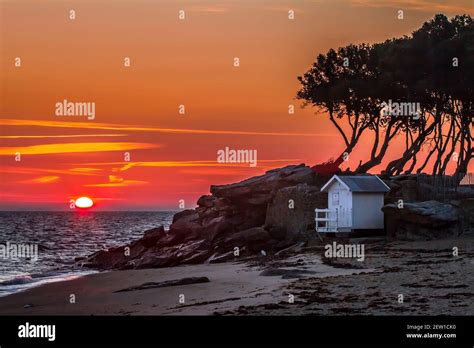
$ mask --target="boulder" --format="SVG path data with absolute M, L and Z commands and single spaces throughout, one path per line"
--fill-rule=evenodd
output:
M 276 234 L 277 239 L 282 239 L 282 233 L 288 241 L 299 241 L 313 239 L 315 235 L 315 208 L 327 208 L 327 193 L 320 191 L 320 187 L 304 184 L 300 184 L 295 186 L 287 187 L 278 190 L 268 206 L 266 214 L 265 226 L 271 233 Z
M 80 261 L 80 265 L 84 267 L 100 269 L 102 270 L 117 269 L 124 265 L 127 261 L 127 258 L 125 256 L 125 247 L 118 248 L 112 248 L 108 250 L 102 250 L 95 253 L 89 256 L 85 259 Z
M 199 214 L 194 210 L 186 213 L 181 215 L 176 221 L 171 224 L 169 233 L 172 235 L 177 235 L 181 237 L 181 240 L 189 240 L 198 238 L 199 234 L 203 228 L 200 223 Z
M 395 176 L 383 181 L 390 187 L 390 192 L 386 194 L 385 201 L 387 203 L 394 203 L 401 199 L 405 202 L 414 202 L 418 201 L 422 199 L 418 182 L 418 175 L 405 174 L 403 175 Z
M 232 226 L 227 220 L 225 216 L 219 216 L 208 221 L 201 231 L 200 237 L 211 242 L 212 242 L 223 233 L 231 233 L 233 230 Z
M 148 230 L 144 232 L 144 235 L 140 243 L 146 247 L 150 247 L 154 245 L 161 239 L 167 236 L 167 234 L 163 226 L 159 226 L 159 227 Z
M 228 198 L 232 202 L 242 202 L 251 205 L 260 205 L 268 203 L 275 191 L 283 187 L 296 185 L 302 183 L 313 184 L 315 179 L 315 173 L 308 167 L 303 164 L 298 165 L 292 165 L 267 171 L 264 175 L 253 177 L 237 183 L 226 185 L 212 185 L 210 190 L 214 197 Z
M 199 263 L 205 261 L 210 256 L 210 252 L 207 247 L 206 241 L 202 240 L 197 240 L 191 241 L 177 245 L 156 249 L 147 250 L 141 257 L 133 262 L 133 268 L 139 269 L 144 268 L 154 268 L 175 266 L 179 264 L 194 263 Z
M 232 237 L 233 233 L 243 231 L 262 226 L 265 222 L 268 204 L 279 189 L 300 184 L 312 184 L 315 179 L 315 174 L 310 168 L 303 165 L 294 165 L 268 171 L 264 175 L 251 178 L 235 184 L 211 186 L 211 195 L 200 196 L 197 203 L 198 207 L 194 210 L 186 210 L 179 213 L 173 218 L 173 223 L 170 228 L 169 236 L 175 236 L 163 238 L 163 242 L 170 238 L 175 238 L 174 243 L 181 243 L 199 239 L 206 240 L 218 247 L 225 245 L 225 240 Z M 274 239 L 265 231 L 265 240 Z M 236 239 L 239 239 L 241 235 L 237 235 Z
M 183 242 L 184 238 L 184 235 L 174 234 L 172 234 L 168 232 L 165 237 L 164 237 L 157 241 L 157 242 L 154 247 L 162 247 L 174 245 L 178 244 Z
M 219 198 L 209 195 L 203 195 L 198 199 L 197 204 L 200 207 L 205 207 L 210 208 L 208 207 L 213 207 L 218 199 Z
M 173 217 L 172 223 L 174 223 L 183 218 L 189 215 L 193 215 L 195 212 L 195 210 L 193 209 L 185 209 L 187 210 L 183 210 L 175 214 Z
M 461 231 L 459 215 L 459 210 L 456 206 L 435 201 L 426 201 L 415 203 L 404 203 L 403 208 L 399 208 L 397 204 L 387 204 L 382 209 L 385 215 L 385 221 L 387 236 L 393 238 L 405 240 L 424 240 L 448 237 L 458 235 Z
M 234 208 L 226 199 L 221 199 L 217 198 L 212 201 L 214 205 L 210 206 L 197 206 L 196 210 L 201 220 L 205 220 L 212 219 L 216 217 L 223 216 L 230 216 L 233 214 Z
M 408 180 L 403 180 L 399 181 L 400 187 L 399 191 L 397 193 L 399 198 L 403 200 L 405 202 L 415 202 L 419 200 L 420 199 L 420 195 L 419 188 L 416 178 L 412 178 Z
M 257 252 L 263 249 L 271 249 L 277 241 L 272 238 L 268 231 L 261 227 L 256 227 L 237 232 L 228 237 L 224 242 L 225 246 L 231 249 L 237 247 L 245 247 L 249 250 Z
M 174 257 L 176 250 L 176 246 L 174 246 L 157 249 L 150 249 L 139 258 L 129 260 L 126 264 L 122 265 L 121 269 L 132 269 L 155 268 L 166 267 L 171 266 L 177 262 Z

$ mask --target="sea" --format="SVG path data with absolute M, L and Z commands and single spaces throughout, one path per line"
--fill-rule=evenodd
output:
M 87 256 L 97 251 L 125 244 L 143 236 L 144 231 L 162 225 L 168 230 L 175 212 L 95 212 L 91 211 L 69 212 L 23 212 L 0 212 L 0 297 L 24 290 L 42 284 L 76 278 L 97 271 L 79 268 L 75 259 Z M 14 249 L 19 251 L 21 247 L 24 251 L 23 255 L 15 255 Z M 29 255 L 25 250 L 31 251 Z

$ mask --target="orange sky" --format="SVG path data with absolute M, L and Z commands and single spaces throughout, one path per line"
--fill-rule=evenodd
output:
M 469 1 L 376 0 L 250 1 L 15 1 L 1 1 L 1 90 L 0 209 L 68 209 L 69 200 L 81 195 L 92 196 L 102 210 L 131 209 L 136 210 L 177 209 L 179 200 L 184 200 L 186 207 L 193 207 L 197 198 L 209 191 L 209 185 L 234 182 L 275 167 L 303 162 L 311 165 L 338 155 L 343 149 L 342 140 L 323 115 L 316 116 L 310 108 L 302 109 L 294 97 L 299 86 L 296 76 L 303 74 L 319 53 L 351 43 L 376 42 L 410 33 L 435 14 L 441 12 L 449 16 L 463 13 L 474 14 Z M 226 147 L 237 149 L 257 149 L 258 167 L 216 163 L 217 151 Z M 55 104 L 64 100 L 94 102 L 96 106 L 95 120 L 84 117 L 60 117 L 55 115 Z M 366 138 L 347 164 L 354 168 L 370 145 Z M 288 115 L 288 104 L 296 104 L 295 115 Z M 123 57 L 131 57 L 131 67 L 123 67 Z M 399 8 L 405 11 L 405 20 L 396 19 Z M 401 152 L 401 146 L 394 146 L 387 156 Z M 185 10 L 186 20 L 178 20 L 178 11 Z M 181 103 L 187 108 L 184 116 L 177 112 Z M 76 10 L 76 20 L 69 20 L 69 10 Z M 234 56 L 240 58 L 240 68 L 233 67 Z M 288 20 L 289 9 L 295 10 L 295 20 Z M 21 57 L 22 67 L 15 67 L 15 57 Z M 124 161 L 124 152 L 131 154 L 130 164 Z M 15 161 L 15 152 L 22 153 L 21 161 Z

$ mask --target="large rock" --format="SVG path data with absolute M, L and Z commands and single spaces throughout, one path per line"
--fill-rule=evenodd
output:
M 84 260 L 81 260 L 81 265 L 89 267 L 103 269 L 118 269 L 124 267 L 129 261 L 140 257 L 148 250 L 161 244 L 164 245 L 163 240 L 164 242 L 167 238 L 170 240 L 162 225 L 160 227 L 151 229 L 144 232 L 144 236 L 141 238 L 127 245 L 111 248 L 94 253 Z
M 246 247 L 250 250 L 257 252 L 263 249 L 270 249 L 276 242 L 271 236 L 268 231 L 261 227 L 255 227 L 243 231 L 237 232 L 233 234 L 224 241 L 225 245 L 230 249 L 237 247 L 241 248 Z
M 209 243 L 204 240 L 194 240 L 179 244 L 160 247 L 156 245 L 148 248 L 142 246 L 138 252 L 133 252 L 135 247 L 132 245 L 141 245 L 141 239 L 128 246 L 124 246 L 98 252 L 88 257 L 82 264 L 82 266 L 106 270 L 113 269 L 127 269 L 154 268 L 174 266 L 180 264 L 186 264 L 199 263 L 203 262 L 211 256 L 212 251 L 209 247 Z M 132 251 L 127 253 L 127 247 Z
M 193 209 L 188 209 L 181 211 L 175 214 L 173 217 L 172 223 L 174 223 L 179 220 L 189 215 L 193 215 L 195 212 L 195 210 Z
M 205 226 L 202 230 L 200 236 L 204 239 L 212 242 L 222 235 L 228 233 L 226 234 L 233 232 L 233 227 L 229 221 L 228 222 L 225 216 L 218 216 L 208 221 Z
M 198 199 L 197 204 L 200 207 L 207 207 L 205 208 L 213 207 L 218 199 L 219 198 L 209 195 L 205 195 L 203 196 L 202 196 Z
M 172 235 L 176 235 L 180 237 L 178 242 L 190 240 L 198 238 L 200 233 L 202 230 L 202 226 L 200 222 L 199 215 L 196 211 L 187 211 L 186 214 L 182 214 L 176 221 L 171 224 L 169 233 Z
M 385 222 L 387 235 L 393 238 L 405 240 L 424 240 L 448 237 L 457 235 L 462 232 L 459 216 L 459 209 L 453 205 L 443 203 L 436 201 L 425 201 L 417 203 L 404 203 L 402 208 L 399 208 L 397 204 L 387 204 L 382 209 L 385 215 Z
M 125 256 L 125 246 L 117 248 L 111 248 L 107 250 L 101 250 L 89 256 L 84 260 L 80 260 L 80 265 L 84 267 L 101 269 L 102 270 L 117 269 L 125 265 L 128 260 Z M 144 248 L 142 251 L 146 250 Z
M 421 175 L 407 174 L 396 176 L 384 181 L 390 188 L 390 190 L 387 194 L 385 198 L 385 203 L 394 203 L 399 200 L 403 200 L 403 202 L 415 202 L 423 200 L 423 193 L 428 193 L 432 191 L 432 187 L 427 186 L 422 189 L 418 179 Z
M 315 173 L 308 167 L 303 164 L 298 165 L 292 165 L 282 168 L 275 169 L 268 171 L 263 175 L 250 178 L 235 184 L 211 186 L 211 192 L 214 196 L 227 198 L 233 202 L 237 201 L 253 205 L 260 205 L 268 203 L 272 197 L 273 193 L 277 190 L 284 187 L 291 186 L 304 183 L 309 184 L 313 184 L 315 179 Z
M 327 208 L 327 193 L 321 192 L 319 187 L 305 184 L 300 184 L 295 186 L 287 187 L 278 190 L 275 196 L 268 206 L 266 216 L 265 226 L 279 239 L 285 238 L 290 241 L 303 240 L 308 240 L 314 238 L 315 232 L 315 208 Z
M 144 232 L 144 236 L 143 237 L 140 241 L 140 245 L 141 244 L 146 247 L 150 247 L 157 244 L 158 241 L 163 238 L 167 236 L 167 235 L 163 226 L 159 226 L 159 227 L 148 230 Z
M 179 213 L 174 218 L 170 230 L 170 234 L 178 234 L 184 237 L 178 242 L 184 242 L 196 239 L 204 239 L 219 243 L 232 233 L 264 225 L 267 213 L 267 206 L 280 188 L 302 184 L 312 184 L 315 180 L 315 174 L 310 168 L 303 165 L 294 165 L 268 171 L 264 175 L 251 178 L 235 184 L 211 186 L 211 195 L 205 195 L 199 198 L 197 202 L 198 207 L 194 210 L 187 210 Z
M 152 249 L 148 250 L 139 258 L 129 261 L 128 265 L 124 265 L 124 268 L 133 268 L 137 269 L 148 268 L 171 267 L 180 264 L 188 264 L 201 263 L 210 257 L 211 253 L 205 240 L 198 240 L 196 241 L 191 241 L 181 244 L 158 249 Z

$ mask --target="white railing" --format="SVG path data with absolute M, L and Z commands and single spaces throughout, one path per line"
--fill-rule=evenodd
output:
M 338 224 L 338 213 L 337 209 L 315 209 L 315 214 L 316 230 L 319 234 L 319 232 L 337 232 Z

